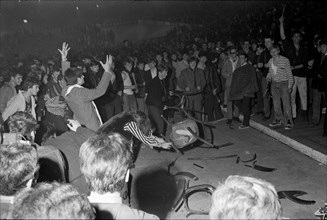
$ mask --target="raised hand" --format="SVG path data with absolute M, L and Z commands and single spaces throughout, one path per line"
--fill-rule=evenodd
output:
M 102 66 L 105 72 L 111 72 L 111 68 L 113 64 L 113 60 L 111 55 L 107 55 L 106 57 L 106 61 L 104 64 L 101 60 L 100 63 Z
M 67 45 L 69 44 L 65 42 L 63 42 L 61 51 L 59 48 L 58 50 L 60 53 L 63 61 L 66 61 L 67 59 L 68 52 L 71 48 Z

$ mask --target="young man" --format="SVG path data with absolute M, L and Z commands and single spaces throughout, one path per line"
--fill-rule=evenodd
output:
M 8 117 L 19 111 L 24 111 L 30 113 L 36 120 L 36 114 L 35 107 L 36 109 L 36 104 L 34 96 L 36 96 L 39 90 L 39 86 L 40 82 L 36 79 L 32 78 L 27 78 L 24 82 L 21 90 L 8 102 L 7 106 L 3 112 L 2 115 L 3 120 L 5 121 L 9 118 Z
M 38 155 L 36 149 L 29 144 L 17 143 L 7 145 L 1 145 L 0 150 L 0 211 L 1 209 L 0 215 L 1 219 L 5 219 L 7 214 L 12 206 L 16 195 L 19 191 L 25 188 L 30 188 L 33 182 L 35 174 L 39 170 L 38 159 Z
M 203 70 L 197 67 L 197 59 L 193 56 L 189 61 L 189 67 L 183 70 L 182 71 L 180 76 L 178 79 L 178 85 L 181 90 L 182 88 L 182 91 L 187 92 L 194 93 L 199 92 L 199 94 L 194 94 L 196 95 L 189 96 L 189 99 L 188 108 L 195 111 L 200 112 L 202 111 L 202 94 L 201 92 L 204 88 L 206 84 L 206 81 Z M 201 113 L 194 113 L 195 117 L 199 120 L 201 120 Z
M 7 106 L 7 104 L 11 98 L 15 96 L 17 94 L 16 87 L 20 85 L 22 81 L 22 76 L 21 74 L 17 72 L 7 71 L 6 76 L 7 74 L 10 78 L 9 81 L 4 83 L 4 84 L 0 89 L 0 112 L 3 112 Z
M 136 98 L 134 93 L 137 92 L 137 86 L 134 73 L 132 71 L 133 65 L 133 61 L 129 58 L 127 58 L 123 61 L 124 69 L 121 73 L 121 74 L 123 81 L 124 86 L 123 95 L 123 109 L 124 111 L 137 110 Z
M 291 94 L 294 82 L 294 78 L 292 74 L 289 60 L 285 57 L 280 55 L 280 49 L 279 45 L 275 44 L 272 47 L 270 52 L 272 57 L 268 63 L 269 67 L 269 72 L 267 76 L 267 81 L 271 83 L 271 90 L 274 108 L 274 112 L 275 120 L 268 125 L 272 127 L 279 126 L 284 124 L 286 130 L 293 128 L 293 123 L 291 110 L 290 95 Z M 283 104 L 283 113 L 282 110 L 282 106 Z M 282 104 L 280 103 L 282 99 Z
M 308 69 L 307 71 L 308 53 L 307 48 L 301 45 L 300 46 L 301 37 L 301 33 L 298 31 L 293 33 L 292 42 L 288 42 L 285 35 L 284 26 L 284 19 L 283 15 L 280 19 L 280 36 L 282 40 L 284 51 L 285 49 L 285 56 L 289 59 L 292 71 L 294 78 L 294 82 L 291 95 L 292 117 L 295 118 L 297 117 L 297 112 L 296 95 L 298 90 L 301 103 L 302 116 L 304 120 L 308 120 L 307 103 L 308 92 L 307 89 L 307 83 Z
M 239 126 L 239 129 L 244 129 L 249 128 L 249 123 L 251 111 L 251 101 L 253 97 L 254 99 L 255 94 L 258 90 L 258 85 L 256 77 L 256 73 L 255 69 L 252 64 L 248 63 L 248 58 L 245 52 L 241 51 L 238 56 L 240 61 L 240 66 L 234 71 L 230 89 L 229 96 L 229 100 L 232 100 L 235 104 L 243 113 L 244 117 L 243 124 Z
M 127 184 L 129 176 L 129 168 L 132 162 L 132 157 L 131 146 L 120 134 L 114 133 L 110 133 L 107 135 L 97 135 L 87 140 L 81 147 L 79 155 L 81 168 L 81 172 L 83 173 L 90 188 L 91 192 L 90 196 L 87 198 L 97 211 L 97 219 L 159 219 L 157 216 L 149 214 L 139 210 L 134 209 L 122 203 L 121 192 L 125 184 Z
M 233 102 L 228 100 L 230 88 L 234 71 L 240 66 L 240 63 L 237 54 L 238 52 L 236 47 L 230 47 L 227 52 L 228 52 L 228 56 L 229 58 L 224 62 L 221 74 L 225 79 L 225 99 L 227 102 L 227 124 L 232 124 L 233 119 L 240 122 L 239 116 L 239 112 L 238 108 L 234 105 L 233 106 Z
M 101 62 L 101 64 L 105 71 L 98 85 L 95 89 L 88 89 L 83 87 L 84 81 L 84 77 L 81 69 L 77 68 L 69 68 L 65 73 L 65 79 L 67 83 L 67 87 L 63 89 L 62 93 L 69 106 L 74 114 L 74 119 L 80 122 L 81 124 L 86 126 L 86 127 L 95 131 L 102 125 L 102 120 L 100 115 L 93 101 L 97 98 L 101 96 L 105 93 L 108 86 L 109 82 L 114 80 L 115 76 L 111 69 L 112 62 L 112 58 L 110 55 L 106 57 L 106 62 L 105 64 Z
M 161 116 L 163 112 L 163 106 L 164 106 L 163 102 L 166 92 L 165 79 L 167 75 L 168 71 L 168 67 L 162 64 L 161 64 L 157 66 L 158 74 L 158 75 L 146 84 L 145 98 L 150 120 L 154 123 L 156 129 L 155 133 L 157 136 L 164 135 L 164 124 L 163 120 Z
M 86 219 L 95 219 L 94 211 L 86 196 L 80 193 L 72 186 L 68 184 L 54 182 L 52 183 L 42 183 L 38 184 L 35 188 L 29 188 L 22 191 L 18 194 L 10 211 L 8 217 L 10 219 Z
M 233 175 L 228 177 L 224 183 L 218 185 L 212 196 L 212 203 L 209 214 L 211 219 L 266 219 L 282 219 L 282 210 L 275 187 L 270 183 L 260 179 L 244 176 Z

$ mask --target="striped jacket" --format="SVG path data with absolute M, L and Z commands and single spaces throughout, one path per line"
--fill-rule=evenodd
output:
M 269 71 L 267 77 L 267 79 L 272 81 L 275 82 L 283 82 L 288 81 L 288 84 L 290 88 L 294 83 L 294 77 L 293 77 L 290 64 L 289 59 L 283 56 L 279 55 L 276 63 L 277 69 L 276 73 L 274 73 L 273 66 L 273 58 L 270 59 L 268 63 L 269 67 Z

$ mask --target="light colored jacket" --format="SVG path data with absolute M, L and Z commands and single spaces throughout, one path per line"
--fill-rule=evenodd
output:
M 233 71 L 232 61 L 231 61 L 229 57 L 224 63 L 223 66 L 221 73 L 224 78 L 226 79 L 226 84 L 225 82 L 226 87 L 230 87 L 231 85 L 233 73 L 235 70 Z M 236 66 L 236 68 L 235 69 L 239 67 L 240 65 L 240 63 L 238 59 Z
M 17 94 L 17 92 L 14 86 L 8 82 L 5 82 L 3 86 L 0 89 L 0 112 L 3 112 L 7 106 L 8 102 Z
M 19 111 L 26 111 L 26 102 L 24 97 L 22 91 L 19 91 L 18 94 L 13 97 L 8 103 L 6 108 L 2 114 L 2 117 L 4 121 L 8 119 L 10 116 Z M 32 95 L 31 98 L 31 112 L 32 116 L 36 119 L 36 111 L 35 113 L 36 105 L 35 99 Z

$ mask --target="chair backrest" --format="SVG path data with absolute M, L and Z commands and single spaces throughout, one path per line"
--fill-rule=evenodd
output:
M 66 182 L 66 171 L 65 162 L 63 156 L 60 151 L 56 148 L 52 146 L 39 146 L 38 145 L 37 150 L 39 157 L 39 164 L 40 166 L 38 182 L 50 182 L 55 181 L 62 182 Z

